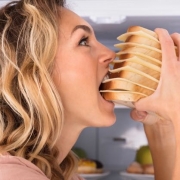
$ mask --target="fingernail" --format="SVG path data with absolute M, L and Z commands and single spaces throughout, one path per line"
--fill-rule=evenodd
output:
M 146 117 L 147 113 L 144 111 L 140 111 L 136 110 L 136 113 L 139 119 L 140 120 L 144 119 Z

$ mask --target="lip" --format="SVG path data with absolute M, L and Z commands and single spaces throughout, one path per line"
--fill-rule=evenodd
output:
M 115 104 L 111 101 L 104 99 L 100 92 L 99 93 L 100 97 L 104 105 L 105 104 L 110 104 L 108 105 L 112 106 L 113 109 L 115 106 Z
M 104 98 L 101 94 L 100 92 L 99 92 L 100 97 L 101 100 L 103 104 L 107 104 L 113 108 L 114 108 L 115 104 L 111 101 L 104 99 Z M 105 77 L 108 76 L 109 78 L 109 70 L 107 71 L 106 72 L 103 77 L 99 86 L 99 90 L 100 91 L 101 87 L 102 83 L 103 82 Z M 110 107 L 109 106 L 109 108 L 110 108 Z
M 109 79 L 109 71 L 107 71 L 104 75 L 102 79 L 101 80 L 101 81 L 99 85 L 99 90 L 101 90 L 101 86 L 103 82 L 106 78 Z
M 109 72 L 110 74 L 109 70 L 107 71 L 106 72 L 102 78 L 101 81 L 100 86 L 104 80 L 105 77 L 108 77 L 109 79 Z

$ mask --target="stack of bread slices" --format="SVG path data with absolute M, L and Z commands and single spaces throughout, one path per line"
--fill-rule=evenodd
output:
M 140 99 L 148 96 L 152 94 L 157 88 L 160 77 L 161 68 L 162 60 L 162 55 L 161 46 L 156 33 L 155 32 L 139 26 L 133 26 L 128 29 L 126 33 L 121 35 L 117 39 L 122 42 L 114 46 L 121 50 L 117 53 L 117 58 L 113 62 L 113 67 L 109 71 L 109 79 L 104 80 L 101 86 L 101 93 L 103 97 L 107 100 L 130 107 L 134 107 L 133 103 Z

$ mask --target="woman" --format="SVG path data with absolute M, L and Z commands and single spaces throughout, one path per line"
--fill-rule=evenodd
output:
M 45 180 L 49 179 L 54 180 L 70 180 L 81 179 L 75 174 L 77 165 L 76 158 L 70 150 L 83 129 L 90 126 L 94 127 L 111 126 L 115 121 L 114 104 L 103 99 L 99 92 L 99 87 L 103 79 L 106 75 L 108 71 L 110 62 L 115 58 L 115 54 L 97 41 L 92 28 L 87 22 L 71 11 L 65 8 L 63 0 L 21 0 L 10 4 L 0 10 L 0 29 L 1 45 L 0 68 L 1 77 L 0 82 L 1 87 L 0 132 L 0 179 L 22 179 Z M 141 111 L 141 106 L 137 104 L 137 109 Z M 164 109 L 160 110 L 160 115 L 164 114 Z M 163 126 L 155 126 L 159 131 Z M 165 30 L 160 30 L 159 35 L 163 34 Z M 152 150 L 154 150 L 154 143 L 151 144 Z M 163 38 L 168 39 L 170 35 L 167 35 Z M 164 172 L 160 171 L 156 175 L 161 174 Z M 150 137 L 152 132 L 146 134 Z M 132 113 L 133 119 L 137 118 Z M 171 152 L 174 152 L 174 145 Z M 162 143 L 159 148 L 163 147 Z
M 92 28 L 88 23 L 71 11 L 65 8 L 63 0 L 22 0 L 8 4 L 0 12 L 0 26 L 1 48 L 0 70 L 1 76 L 0 83 L 1 94 L 0 99 L 1 103 L 0 116 L 0 179 L 31 179 L 44 180 L 48 179 L 57 180 L 63 179 L 65 180 L 72 179 L 76 170 L 76 158 L 70 151 L 76 140 L 81 132 L 85 127 L 92 126 L 96 127 L 112 125 L 115 121 L 114 104 L 103 99 L 99 92 L 99 87 L 109 68 L 109 64 L 115 57 L 115 53 L 108 49 L 97 41 Z

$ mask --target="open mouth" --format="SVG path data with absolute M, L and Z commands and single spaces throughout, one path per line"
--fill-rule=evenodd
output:
M 113 80 L 111 79 L 115 77 L 112 76 L 114 76 L 112 72 L 110 71 L 113 69 L 114 65 L 114 61 L 112 61 L 110 65 L 109 63 L 109 70 L 106 74 L 102 80 L 100 85 L 99 88 L 100 95 L 103 96 L 101 97 L 107 101 L 109 101 L 109 100 L 105 98 L 104 93 L 106 91 L 111 89 L 108 88 L 111 88 L 107 86 L 108 83 L 106 82 Z
M 102 96 L 101 91 L 105 89 L 103 88 L 104 86 L 104 82 L 108 80 L 109 78 L 109 71 L 104 77 L 99 87 L 99 88 L 100 93 Z

